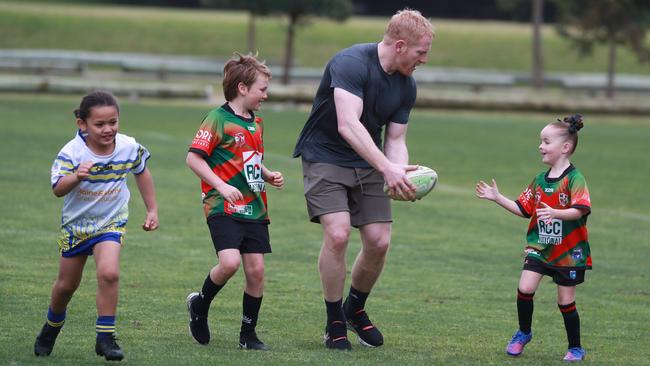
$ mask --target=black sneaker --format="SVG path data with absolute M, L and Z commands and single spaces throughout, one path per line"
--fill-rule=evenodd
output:
M 348 318 L 347 319 L 348 328 L 357 334 L 359 343 L 364 346 L 373 348 L 383 345 L 383 334 L 373 325 L 364 309 L 361 309 Z
M 210 331 L 208 325 L 207 319 L 207 315 L 200 315 L 195 312 L 192 308 L 193 303 L 197 300 L 200 296 L 198 292 L 193 292 L 188 295 L 186 299 L 187 306 L 190 319 L 189 322 L 189 332 L 193 339 L 200 344 L 205 345 L 209 344 L 210 338 Z
M 326 348 L 332 349 L 347 350 L 351 350 L 351 345 L 347 337 L 347 331 L 345 323 L 341 321 L 335 321 L 326 326 L 325 330 L 324 341 Z
M 46 322 L 37 336 L 34 346 L 34 352 L 36 356 L 49 356 L 52 351 L 57 337 L 62 327 L 52 327 Z
M 267 346 L 259 339 L 254 331 L 247 334 L 240 334 L 239 347 L 243 349 L 262 350 L 267 350 Z
M 104 356 L 107 361 L 118 361 L 123 360 L 124 356 L 123 352 L 119 346 L 116 341 L 115 335 L 113 333 L 107 336 L 97 337 L 96 342 L 96 354 L 100 356 Z

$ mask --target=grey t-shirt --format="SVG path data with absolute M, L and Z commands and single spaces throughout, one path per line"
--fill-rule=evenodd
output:
M 301 156 L 306 161 L 328 163 L 346 167 L 371 167 L 368 163 L 352 149 L 339 133 L 334 98 L 334 88 L 341 88 L 363 99 L 363 110 L 360 120 L 367 130 L 378 148 L 382 150 L 382 128 L 389 122 L 404 124 L 408 122 L 409 115 L 416 99 L 416 86 L 413 78 L 399 73 L 387 74 L 382 68 L 378 58 L 378 46 L 375 42 L 371 44 L 358 44 L 337 53 L 330 61 L 326 67 L 314 100 L 310 115 L 298 139 L 294 152 L 293 157 Z

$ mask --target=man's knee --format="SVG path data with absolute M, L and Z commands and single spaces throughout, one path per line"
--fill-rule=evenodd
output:
M 377 238 L 376 240 L 368 242 L 364 245 L 363 252 L 367 255 L 377 258 L 382 258 L 386 256 L 390 246 L 390 238 Z
M 325 233 L 324 244 L 327 248 L 334 252 L 341 252 L 346 250 L 349 239 L 350 231 L 349 227 L 348 229 L 343 228 L 338 230 L 333 230 L 327 233 Z

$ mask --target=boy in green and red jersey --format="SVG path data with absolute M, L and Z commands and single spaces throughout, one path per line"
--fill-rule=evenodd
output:
M 271 252 L 268 229 L 269 220 L 267 210 L 265 183 L 281 189 L 285 181 L 281 173 L 269 171 L 262 163 L 264 153 L 262 120 L 254 114 L 267 97 L 268 82 L 271 76 L 268 67 L 253 56 L 236 53 L 236 57 L 227 62 L 224 68 L 223 86 L 226 103 L 206 116 L 189 149 L 187 163 L 191 170 L 201 179 L 202 195 L 204 210 L 219 263 L 213 267 L 204 281 L 201 292 L 190 293 L 186 299 L 190 318 L 189 326 L 191 335 L 199 344 L 208 344 L 210 339 L 207 317 L 210 304 L 218 292 L 237 271 L 243 261 L 246 283 L 243 297 L 243 311 L 239 347 L 246 349 L 267 349 L 257 336 L 255 330 L 262 299 L 264 280 L 264 254 Z
M 524 346 L 533 338 L 531 330 L 534 294 L 543 276 L 549 275 L 558 286 L 558 306 L 563 316 L 568 340 L 568 349 L 564 361 L 579 361 L 584 359 L 586 353 L 580 342 L 580 322 L 575 302 L 576 286 L 584 281 L 585 271 L 592 268 L 591 256 L 586 225 L 587 217 L 591 211 L 590 197 L 584 177 L 569 160 L 578 143 L 578 132 L 583 126 L 582 117 L 578 114 L 547 125 L 540 134 L 541 142 L 539 148 L 543 162 L 551 167 L 548 171 L 539 174 L 514 202 L 499 193 L 496 181 L 492 180 L 492 186 L 481 180 L 476 187 L 477 197 L 495 202 L 514 214 L 531 219 L 527 232 L 524 265 L 518 287 L 517 306 L 519 322 L 519 329 L 513 336 L 506 349 L 507 355 L 518 356 L 523 352 Z

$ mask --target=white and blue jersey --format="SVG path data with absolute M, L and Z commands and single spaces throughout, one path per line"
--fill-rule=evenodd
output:
M 129 172 L 136 174 L 142 173 L 146 167 L 146 162 L 150 155 L 147 149 L 137 143 L 134 138 L 118 133 L 115 139 L 115 149 L 110 155 L 96 155 L 87 147 L 84 135 L 79 131 L 73 140 L 69 141 L 60 151 L 52 166 L 51 173 L 51 183 L 53 188 L 63 176 L 74 174 L 82 162 L 90 161 L 94 162 L 88 177 L 84 178 L 81 182 L 64 197 L 61 222 L 61 234 L 58 241 L 60 252 L 64 255 L 75 251 L 75 247 L 87 240 L 102 234 L 111 233 L 123 234 L 128 220 L 128 203 L 130 196 L 126 181 Z

